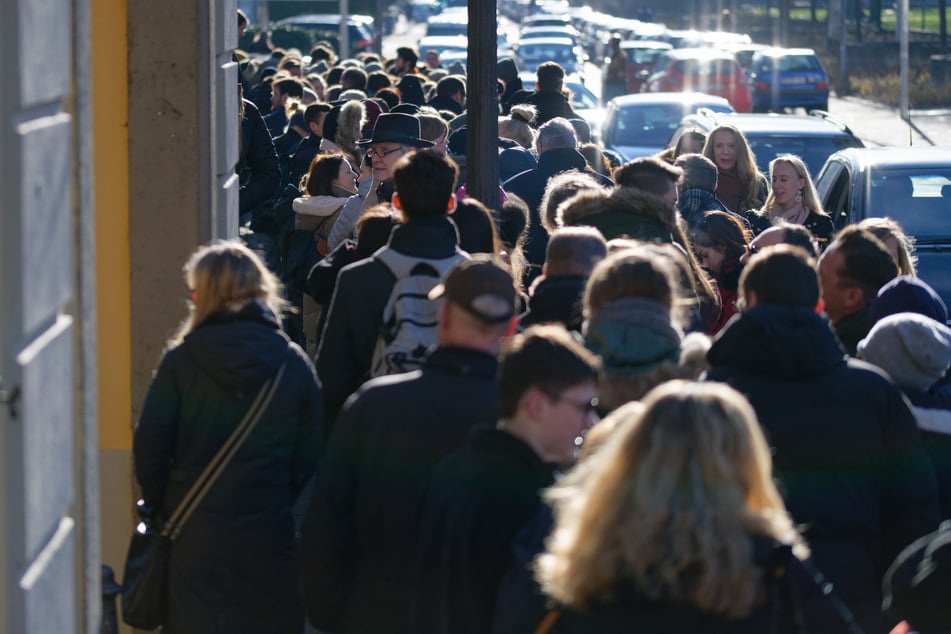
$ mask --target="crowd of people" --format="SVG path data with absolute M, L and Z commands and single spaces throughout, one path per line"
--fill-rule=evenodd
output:
M 799 156 L 781 156 L 761 175 L 743 133 L 732 127 L 687 132 L 672 152 L 621 163 L 589 144 L 562 91 L 563 70 L 554 62 L 540 65 L 536 91 L 520 90 L 509 59 L 500 61 L 500 197 L 490 202 L 465 198 L 466 146 L 464 70 L 440 68 L 437 56 L 402 48 L 393 60 L 370 54 L 341 61 L 326 43 L 305 57 L 277 50 L 262 64 L 243 63 L 241 240 L 201 247 L 185 266 L 190 312 L 159 364 L 134 435 L 135 469 L 146 505 L 168 518 L 269 377 L 280 376 L 277 396 L 172 546 L 167 632 L 379 633 L 780 632 L 941 632 L 951 628 L 951 485 L 951 335 L 945 303 L 915 272 L 914 239 L 886 217 L 835 230 Z

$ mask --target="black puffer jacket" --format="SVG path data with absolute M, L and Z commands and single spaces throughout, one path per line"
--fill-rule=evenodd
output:
M 711 367 L 707 379 L 726 382 L 749 397 L 773 451 L 774 467 L 785 502 L 795 522 L 803 527 L 816 564 L 829 578 L 867 632 L 881 632 L 881 579 L 888 565 L 906 544 L 936 528 L 938 520 L 938 500 L 934 475 L 906 401 L 888 377 L 872 365 L 846 358 L 826 319 L 806 309 L 761 304 L 736 317 L 718 336 L 707 356 Z M 839 631 L 831 624 L 817 631 Z
M 246 413 L 265 380 L 275 375 L 282 363 L 286 364 L 284 377 L 267 411 L 184 527 L 173 548 L 169 576 L 170 604 L 166 633 L 301 633 L 304 609 L 296 584 L 297 556 L 291 506 L 316 467 L 320 448 L 322 413 L 321 394 L 313 368 L 305 353 L 281 332 L 275 315 L 256 302 L 239 312 L 213 315 L 165 354 L 147 394 L 135 432 L 133 446 L 135 470 L 145 500 L 167 518 Z

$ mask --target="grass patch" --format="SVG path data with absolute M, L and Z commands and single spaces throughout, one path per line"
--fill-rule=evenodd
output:
M 951 85 L 937 85 L 933 83 L 928 69 L 913 69 L 909 70 L 909 104 L 912 109 L 924 109 L 946 107 L 951 101 Z M 850 85 L 854 94 L 873 101 L 896 107 L 900 106 L 900 77 L 896 72 L 884 75 L 861 75 L 857 74 L 850 77 Z

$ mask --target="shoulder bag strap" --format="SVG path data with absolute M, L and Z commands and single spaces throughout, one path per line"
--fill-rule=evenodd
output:
M 209 463 L 189 490 L 164 526 L 161 535 L 175 540 L 188 518 L 208 492 L 211 487 L 240 448 L 269 405 L 280 383 L 286 367 L 284 362 L 273 378 L 269 378 L 264 384 L 244 417 Z
M 535 630 L 533 634 L 548 634 L 548 633 L 560 617 L 560 609 L 553 608 L 548 611 L 543 618 Z

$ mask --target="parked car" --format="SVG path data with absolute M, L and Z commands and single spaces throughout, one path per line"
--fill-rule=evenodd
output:
M 417 44 L 417 50 L 422 58 L 428 50 L 435 50 L 441 57 L 448 52 L 458 52 L 467 53 L 468 45 L 468 37 L 463 35 L 455 35 L 453 36 L 426 36 L 420 39 Z
M 287 25 L 313 32 L 316 39 L 323 39 L 327 36 L 335 42 L 339 36 L 341 15 L 337 14 L 304 14 L 286 18 L 276 22 L 274 26 L 283 26 Z M 349 56 L 355 56 L 358 52 L 378 50 L 373 24 L 374 20 L 371 16 L 350 14 L 347 19 L 349 46 Z
M 653 68 L 656 60 L 660 54 L 673 48 L 669 43 L 657 40 L 628 40 L 621 42 L 621 48 L 627 56 L 626 70 L 627 70 L 626 87 L 627 93 L 639 93 L 646 80 Z
M 737 112 L 749 112 L 751 108 L 751 101 L 747 76 L 732 53 L 712 48 L 684 48 L 669 50 L 659 55 L 654 65 L 654 71 L 645 84 L 644 92 L 653 92 L 697 91 L 725 97 Z
M 521 68 L 533 71 L 541 64 L 548 61 L 556 62 L 564 68 L 566 74 L 576 74 L 580 77 L 586 57 L 579 47 L 569 38 L 533 38 L 518 40 L 512 48 Z
M 825 163 L 816 181 L 817 189 L 824 208 L 833 218 L 837 229 L 865 218 L 887 216 L 899 222 L 906 233 L 916 239 L 917 266 L 919 276 L 936 290 L 947 305 L 951 306 L 951 189 L 951 147 L 880 147 L 876 148 L 849 149 L 834 153 Z
M 758 52 L 770 48 L 769 46 L 762 44 L 729 42 L 718 45 L 717 47 L 730 52 L 735 55 L 739 64 L 746 72 L 748 76 L 752 74 L 752 67 L 753 56 Z
M 426 36 L 464 36 L 468 37 L 468 13 L 464 10 L 461 11 L 454 9 L 452 10 L 445 10 L 438 14 L 431 16 L 427 21 Z
M 733 112 L 733 108 L 725 98 L 707 94 L 688 92 L 669 93 L 644 93 L 627 95 L 613 99 L 608 103 L 601 133 L 602 142 L 605 148 L 617 151 L 626 161 L 637 157 L 653 155 L 662 150 L 684 116 L 703 108 L 722 113 Z
M 828 110 L 829 88 L 828 76 L 814 50 L 806 48 L 769 48 L 753 54 L 750 81 L 753 111 L 757 112 L 802 107 L 808 110 L 813 109 Z
M 697 114 L 685 116 L 667 143 L 671 147 L 684 129 L 695 126 L 708 133 L 718 125 L 733 125 L 743 132 L 756 157 L 757 166 L 764 174 L 768 174 L 768 164 L 776 157 L 783 154 L 796 154 L 804 160 L 814 179 L 828 157 L 837 151 L 848 148 L 865 146 L 847 125 L 824 112 L 816 111 L 806 115 L 780 114 L 723 114 L 701 109 Z

